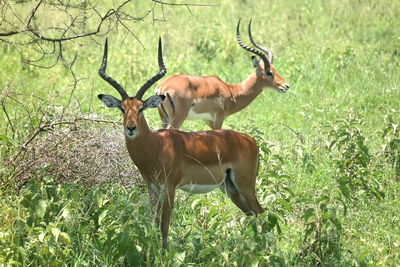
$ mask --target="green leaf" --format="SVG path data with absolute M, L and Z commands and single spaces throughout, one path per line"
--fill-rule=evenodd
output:
M 36 211 L 35 213 L 37 217 L 42 218 L 44 217 L 48 204 L 47 203 L 45 200 L 40 200 L 37 205 L 36 207 Z
M 191 209 L 194 209 L 197 204 L 201 199 L 199 198 L 195 199 L 191 204 Z
M 267 195 L 265 198 L 265 202 L 267 206 L 271 206 L 276 200 L 276 198 L 277 198 L 275 194 L 269 194 L 271 195 Z
M 178 251 L 174 254 L 174 258 L 175 262 L 180 263 L 184 263 L 185 258 L 186 254 L 186 251 Z
M 291 188 L 287 187 L 283 187 L 282 189 L 289 193 L 291 196 L 294 196 L 295 194 Z
M 229 264 L 229 253 L 225 251 L 226 252 L 221 252 L 221 255 L 225 262 L 225 263 Z
M 25 260 L 27 259 L 26 250 L 22 247 L 18 247 L 17 250 L 21 258 L 23 258 Z
M 328 146 L 329 150 L 333 150 L 332 149 L 336 143 L 338 141 L 335 139 L 333 140 L 332 140 L 330 144 Z
M 269 215 L 268 213 L 268 220 L 270 224 L 271 228 L 273 228 L 278 222 L 278 220 L 275 214 L 270 213 Z
M 334 208 L 329 208 L 329 218 L 339 231 L 342 227 L 342 225 L 339 220 L 336 213 L 336 209 Z
M 252 260 L 252 262 L 250 264 L 251 267 L 258 267 L 259 265 L 259 260 L 257 259 L 256 259 Z
M 65 232 L 61 232 L 60 235 L 61 240 L 62 240 L 67 244 L 71 244 L 71 240 L 70 236 L 66 233 Z
M 141 264 L 141 255 L 137 249 L 136 247 L 133 247 L 129 248 L 126 254 L 126 256 L 129 266 L 140 266 Z
M 5 143 L 3 144 L 9 143 L 10 143 L 10 142 L 7 136 L 2 134 L 0 134 L 0 142 Z
M 346 176 L 342 176 L 338 178 L 339 183 L 345 183 L 349 182 L 349 178 Z
M 199 256 L 199 258 L 202 258 L 208 255 L 215 255 L 216 253 L 216 251 L 214 247 L 209 247 L 207 248 L 206 248 L 200 251 Z
M 117 249 L 118 247 L 118 252 L 122 254 L 126 254 L 125 253 L 128 249 L 131 243 L 131 239 L 128 232 L 123 232 L 118 234 L 118 239 L 117 237 L 118 242 Z
M 278 198 L 277 200 L 284 208 L 285 209 L 290 212 L 293 210 L 293 209 L 289 202 L 286 201 L 286 200 L 282 198 Z
M 98 225 L 101 226 L 102 222 L 107 215 L 108 211 L 107 209 L 105 210 L 103 210 L 99 216 L 98 219 Z
M 342 193 L 346 198 L 350 199 L 350 192 L 349 188 L 345 185 L 340 185 L 339 188 Z
M 38 235 L 38 238 L 40 242 L 44 243 L 45 233 L 42 233 Z
M 317 198 L 316 201 L 318 203 L 328 200 L 329 200 L 329 197 L 325 196 L 321 196 Z
M 308 209 L 307 209 L 302 217 L 307 224 L 309 219 L 310 218 L 312 217 L 315 216 L 315 210 L 314 208 L 310 208 Z
M 271 177 L 278 178 L 279 176 L 279 174 L 277 172 L 273 171 L 266 171 L 266 175 L 267 177 Z
M 56 242 L 58 241 L 59 236 L 61 232 L 62 231 L 58 228 L 55 227 L 51 229 L 51 232 L 54 237 Z
M 65 208 L 62 210 L 61 218 L 62 216 L 65 220 L 66 219 L 70 216 L 70 212 L 69 209 Z

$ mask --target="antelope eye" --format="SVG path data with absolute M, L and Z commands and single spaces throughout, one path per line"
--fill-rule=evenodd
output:
M 266 73 L 267 76 L 273 76 L 273 72 L 271 70 L 267 70 Z

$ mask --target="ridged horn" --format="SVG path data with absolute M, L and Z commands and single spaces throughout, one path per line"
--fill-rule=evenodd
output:
M 112 86 L 118 91 L 122 98 L 123 99 L 127 98 L 129 97 L 127 93 L 123 87 L 116 81 L 112 78 L 106 74 L 107 61 L 108 53 L 108 39 L 106 38 L 104 49 L 104 53 L 103 58 L 99 71 L 99 75 Z
M 256 43 L 252 36 L 251 29 L 251 27 L 252 19 L 250 19 L 248 27 L 249 38 L 252 44 L 259 49 L 268 55 L 268 58 L 271 64 L 273 64 L 274 57 L 272 52 L 271 50 Z
M 265 67 L 265 69 L 270 69 L 270 63 L 267 57 L 261 52 L 244 44 L 242 41 L 240 34 L 240 30 L 239 30 L 241 19 L 239 19 L 237 26 L 237 40 L 240 46 L 244 49 L 257 55 L 263 60 Z
M 158 51 L 158 60 L 159 68 L 160 68 L 159 72 L 150 79 L 140 88 L 135 97 L 139 99 L 141 99 L 148 88 L 149 88 L 156 82 L 164 76 L 167 72 L 167 70 L 164 64 L 162 54 L 162 46 L 161 37 L 159 38 Z

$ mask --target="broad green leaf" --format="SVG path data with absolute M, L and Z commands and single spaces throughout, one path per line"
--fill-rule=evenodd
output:
M 105 210 L 103 210 L 100 214 L 98 218 L 98 225 L 100 225 L 101 227 L 102 223 L 102 222 L 107 215 L 108 211 L 107 209 Z
M 270 223 L 272 229 L 278 222 L 278 220 L 275 214 L 270 213 L 269 215 L 268 213 L 268 220 Z
M 347 183 L 349 180 L 350 179 L 346 176 L 342 176 L 338 178 L 338 181 L 341 183 Z
M 60 235 L 61 241 L 62 239 L 65 243 L 70 244 L 71 244 L 71 240 L 70 236 L 66 233 L 65 232 L 61 232 Z
M 127 250 L 126 255 L 126 257 L 129 264 L 129 266 L 140 266 L 141 262 L 141 255 L 137 249 L 135 248 L 137 247 L 131 247 Z
M 59 236 L 61 232 L 62 231 L 58 228 L 54 227 L 51 229 L 51 232 L 54 237 L 56 242 L 58 241 Z
M 197 204 L 201 199 L 199 198 L 195 199 L 191 204 L 191 209 L 194 209 Z
M 131 239 L 128 232 L 123 232 L 118 234 L 118 245 L 117 243 L 118 251 L 119 253 L 124 254 L 127 250 L 129 246 L 130 248 L 131 243 Z
M 342 225 L 339 220 L 337 216 L 336 209 L 334 208 L 330 208 L 328 209 L 329 211 L 329 217 L 332 222 L 336 227 L 339 231 L 342 227 Z
M 281 198 L 278 198 L 277 200 L 287 211 L 291 212 L 293 209 L 289 202 L 288 203 L 285 199 Z
M 37 205 L 36 208 L 36 212 L 35 212 L 37 217 L 42 218 L 44 217 L 48 204 L 47 203 L 45 200 L 40 200 Z
M 201 258 L 202 258 L 208 255 L 214 255 L 216 252 L 214 247 L 210 247 L 206 248 L 200 251 L 199 256 Z
M 349 188 L 345 185 L 340 185 L 339 188 L 342 193 L 346 198 L 350 199 L 350 192 Z
M 5 144 L 9 143 L 9 140 L 7 136 L 2 134 L 0 134 L 0 143 L 1 141 L 4 145 Z
M 46 233 L 42 233 L 38 235 L 38 237 L 39 241 L 43 243 L 44 242 L 45 234 Z
M 316 201 L 318 203 L 328 200 L 329 200 L 329 197 L 325 196 L 321 196 L 317 198 Z
M 69 209 L 65 208 L 64 208 L 61 215 L 64 219 L 67 219 L 69 217 L 70 213 Z
M 315 210 L 314 208 L 310 208 L 308 209 L 307 209 L 302 217 L 308 224 L 309 217 L 310 218 L 312 217 L 315 216 Z
M 186 252 L 184 251 L 177 251 L 174 255 L 174 260 L 179 263 L 184 263 L 185 258 L 186 256 Z

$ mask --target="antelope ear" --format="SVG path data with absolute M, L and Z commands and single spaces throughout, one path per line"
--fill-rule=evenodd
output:
M 123 108 L 122 107 L 121 101 L 110 95 L 100 94 L 99 93 L 98 97 L 107 107 L 112 108 L 117 108 L 124 112 Z
M 255 68 L 257 76 L 261 76 L 262 74 L 262 70 L 260 65 L 260 61 L 256 56 L 252 56 L 252 61 L 254 69 Z
M 161 104 L 161 103 L 165 98 L 165 96 L 163 95 L 154 95 L 145 100 L 141 108 L 140 107 L 140 111 L 143 111 L 148 108 L 154 108 Z

